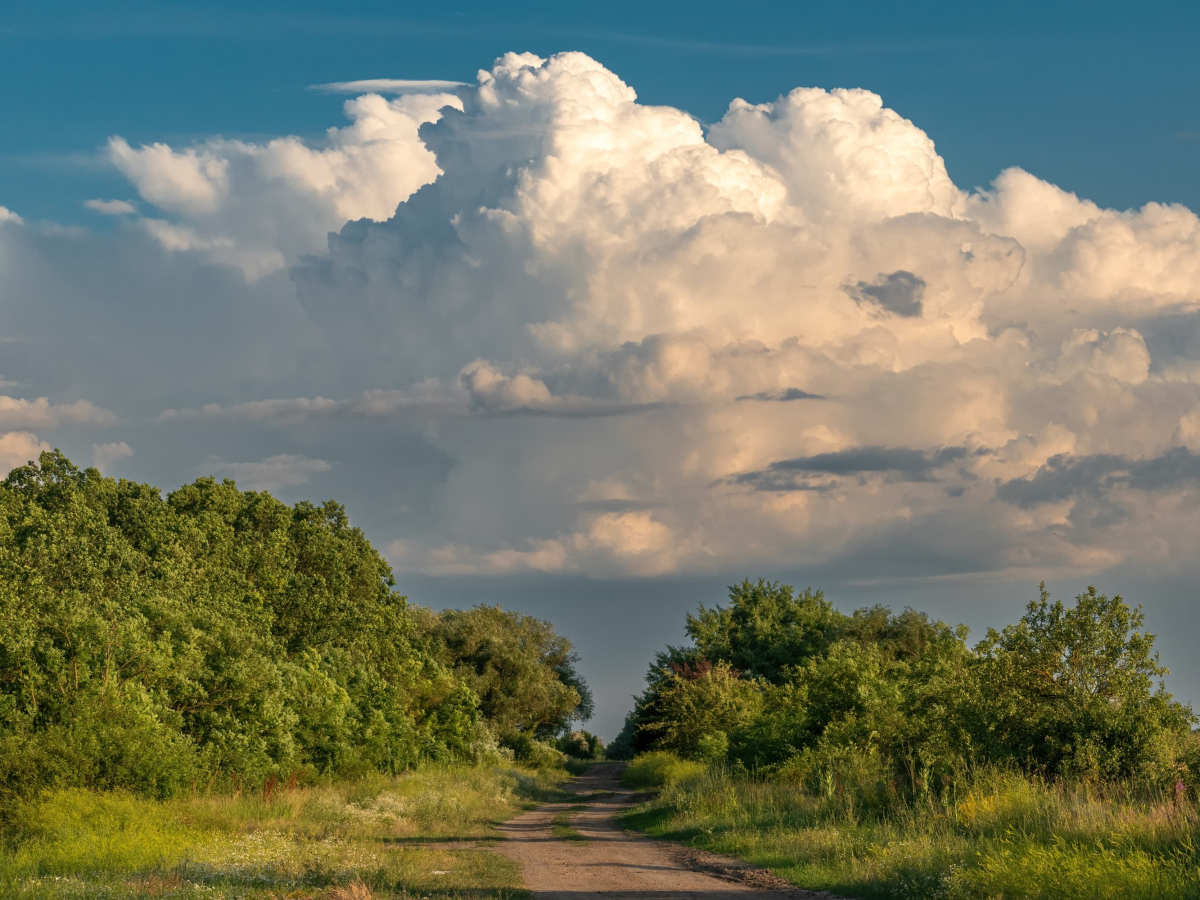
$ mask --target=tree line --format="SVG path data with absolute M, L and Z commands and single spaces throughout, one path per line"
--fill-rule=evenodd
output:
M 687 615 L 689 645 L 660 651 L 647 674 L 647 686 L 608 752 L 619 757 L 660 749 L 698 760 L 810 782 L 848 778 L 892 792 L 939 790 L 980 765 L 1016 768 L 1045 777 L 1090 780 L 1133 779 L 1163 785 L 1190 784 L 1200 772 L 1193 711 L 1167 693 L 1153 636 L 1144 632 L 1142 610 L 1090 588 L 1069 604 L 1051 600 L 1044 584 L 1019 621 L 969 646 L 965 626 L 953 627 L 908 608 L 898 614 L 881 605 L 844 615 L 820 592 L 762 580 L 731 586 L 728 603 Z
M 157 797 L 205 787 L 252 785 L 279 776 L 339 777 L 402 771 L 424 760 L 523 759 L 540 763 L 557 756 L 553 741 L 594 752 L 594 739 L 569 730 L 592 714 L 592 699 L 569 641 L 544 621 L 495 607 L 437 612 L 410 603 L 396 591 L 392 570 L 337 503 L 286 505 L 265 492 L 242 491 L 232 482 L 203 478 L 166 495 L 151 485 L 103 477 L 96 469 L 81 470 L 56 451 L 11 472 L 0 486 L 0 795 L 21 796 L 49 787 L 122 788 Z

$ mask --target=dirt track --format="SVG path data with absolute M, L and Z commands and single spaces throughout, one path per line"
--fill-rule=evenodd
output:
M 620 764 L 598 764 L 568 785 L 589 808 L 571 814 L 570 824 L 583 839 L 555 838 L 552 833 L 554 817 L 570 809 L 573 803 L 549 804 L 499 826 L 507 839 L 495 849 L 521 864 L 525 882 L 536 900 L 699 900 L 765 900 L 764 895 L 782 900 L 829 900 L 828 895 L 794 889 L 768 873 L 733 860 L 687 850 L 671 844 L 645 839 L 623 832 L 613 818 L 635 802 L 633 793 L 621 787 L 617 780 Z M 592 798 L 586 795 L 601 791 L 613 793 Z

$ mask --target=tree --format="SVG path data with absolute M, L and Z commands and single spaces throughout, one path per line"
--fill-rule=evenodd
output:
M 568 639 L 558 634 L 550 623 L 496 606 L 481 605 L 470 610 L 447 610 L 435 615 L 430 627 L 445 664 L 458 674 L 479 695 L 482 714 L 500 736 L 518 731 L 540 739 L 557 737 L 573 722 L 589 718 L 593 707 L 590 692 L 575 667 L 578 659 Z
M 756 583 L 748 580 L 728 588 L 729 606 L 708 608 L 702 605 L 696 615 L 688 614 L 686 629 L 699 655 L 712 662 L 722 661 L 751 676 L 761 677 L 777 685 L 785 679 L 785 670 L 825 651 L 843 627 L 846 617 L 834 609 L 821 592 L 808 589 L 798 593 L 789 585 L 759 579 Z
M 655 748 L 674 751 L 688 757 L 700 755 L 715 739 L 723 744 L 730 733 L 739 731 L 758 718 L 762 710 L 762 696 L 758 685 L 742 676 L 724 660 L 714 665 L 706 661 L 694 668 L 680 667 L 659 687 L 652 700 L 652 709 L 641 729 L 653 736 Z
M 1073 607 L 1051 600 L 1043 582 L 1038 599 L 1031 602 L 1020 622 L 997 632 L 992 628 L 977 647 L 975 731 L 979 742 L 993 758 L 1013 761 L 1050 774 L 1069 774 L 1092 778 L 1135 776 L 1163 778 L 1171 774 L 1175 750 L 1195 720 L 1190 708 L 1173 701 L 1161 680 L 1168 672 L 1153 649 L 1154 636 L 1140 631 L 1145 621 L 1140 606 L 1132 609 L 1119 595 L 1110 598 L 1091 587 L 1077 596 Z
M 469 758 L 489 745 L 473 683 L 441 660 L 449 654 L 425 626 L 432 616 L 397 593 L 390 568 L 337 503 L 285 505 L 264 492 L 241 492 L 233 482 L 203 478 L 164 497 L 154 486 L 105 478 L 95 469 L 80 470 L 56 451 L 11 472 L 0 486 L 0 793 L 28 794 L 49 786 L 121 787 L 159 796 L 218 777 L 250 782 L 293 769 L 332 775 L 398 771 L 425 758 Z M 537 723 L 556 727 L 588 698 L 568 644 L 543 623 L 492 611 L 492 646 L 537 646 L 536 666 L 520 678 Z M 498 694 L 491 707 L 511 712 Z

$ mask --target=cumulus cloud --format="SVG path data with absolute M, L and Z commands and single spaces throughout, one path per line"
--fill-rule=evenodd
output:
M 221 358 L 155 407 L 160 435 L 304 442 L 299 449 L 331 459 L 374 452 L 372 472 L 398 473 L 389 494 L 347 462 L 337 468 L 296 451 L 248 464 L 212 457 L 206 469 L 249 486 L 298 486 L 321 472 L 360 489 L 399 570 L 438 573 L 576 572 L 596 576 L 832 565 L 877 576 L 899 574 L 1088 572 L 1122 561 L 1194 567 L 1188 536 L 1200 526 L 1200 368 L 1200 220 L 1184 206 L 1153 203 L 1136 210 L 1109 210 L 1016 168 L 1003 171 L 987 189 L 966 192 L 953 184 L 932 138 L 869 91 L 800 88 L 763 104 L 736 100 L 707 127 L 679 109 L 643 104 L 619 76 L 581 53 L 507 54 L 468 85 L 430 95 L 402 81 L 346 103 L 351 123 L 312 145 L 291 137 L 258 143 L 213 140 L 182 148 L 111 141 L 110 157 L 154 211 L 123 230 L 202 271 L 231 266 L 277 291 L 286 285 L 319 339 L 292 353 L 280 349 L 244 377 Z M 65 414 L 3 408 L 0 427 L 42 429 Z M 244 339 L 267 341 L 274 333 L 266 315 Z M 225 297 L 228 279 L 189 297 Z M 252 285 L 236 307 L 255 309 Z
M 92 462 L 95 467 L 103 472 L 107 472 L 116 463 L 133 455 L 134 451 L 125 441 L 92 445 Z
M 104 215 L 118 216 L 123 215 L 135 215 L 138 211 L 135 205 L 125 200 L 113 199 L 109 200 L 97 199 L 91 199 L 84 202 L 85 208 Z
M 35 434 L 23 431 L 0 432 L 0 471 L 7 475 L 12 469 L 37 460 L 42 452 L 50 452 L 51 446 L 47 443 L 39 440 Z
M 205 473 L 233 478 L 243 490 L 264 491 L 277 491 L 281 488 L 306 484 L 315 475 L 329 471 L 333 467 L 326 461 L 293 454 L 279 454 L 257 462 L 228 462 L 218 458 L 209 459 L 202 468 Z
M 294 136 L 259 143 L 215 138 L 180 150 L 160 142 L 135 148 L 121 137 L 110 138 L 107 157 L 133 184 L 141 198 L 171 218 L 148 218 L 145 223 L 151 235 L 170 251 L 197 251 L 216 261 L 237 267 L 252 279 L 279 270 L 302 254 L 322 249 L 327 232 L 351 219 L 388 219 L 400 202 L 439 174 L 435 158 L 417 136 L 420 125 L 437 120 L 443 107 L 461 104 L 455 96 L 443 92 L 406 95 L 390 101 L 374 93 L 348 100 L 343 107 L 351 125 L 329 129 L 323 142 L 313 146 Z
M 0 427 L 19 428 L 51 428 L 62 424 L 111 425 L 119 420 L 114 414 L 87 401 L 80 400 L 70 403 L 54 404 L 44 397 L 29 400 L 0 395 Z
M 464 104 L 420 132 L 444 173 L 384 222 L 350 224 L 293 273 L 303 304 L 339 347 L 391 347 L 397 376 L 460 382 L 474 414 L 432 438 L 455 463 L 443 492 L 442 544 L 408 539 L 402 565 L 436 571 L 539 569 L 642 573 L 756 560 L 801 564 L 837 557 L 925 523 L 939 516 L 966 519 L 990 551 L 972 554 L 971 566 L 997 569 L 1092 564 L 1122 555 L 1116 533 L 1093 532 L 1047 547 L 1040 533 L 1063 510 L 1008 503 L 995 486 L 1032 476 L 1066 445 L 1074 455 L 1168 453 L 1200 395 L 1157 374 L 1178 361 L 1149 353 L 1147 318 L 1194 314 L 1200 301 L 1200 231 L 1190 210 L 1158 203 L 1126 212 L 1102 209 L 1018 169 L 1007 170 L 985 191 L 969 193 L 954 186 L 930 137 L 865 90 L 799 89 L 764 105 L 737 101 L 708 130 L 678 109 L 644 106 L 617 76 L 580 53 L 555 56 L 507 55 L 461 95 Z M 642 508 L 606 508 L 562 501 L 596 479 L 621 482 Z M 483 423 L 480 414 L 537 412 L 556 420 L 511 431 Z M 520 533 L 478 512 L 483 504 L 520 506 Z M 565 412 L 610 409 L 610 422 L 570 419 Z

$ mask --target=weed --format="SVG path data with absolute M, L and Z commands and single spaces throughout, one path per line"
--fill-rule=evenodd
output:
M 948 900 L 986 900 L 990 898 L 1171 900 L 1200 897 L 1200 860 L 1196 839 L 1200 818 L 1191 802 L 1129 784 L 1103 786 L 1044 781 L 1004 771 L 982 771 L 944 796 L 869 808 L 849 791 L 813 792 L 780 781 L 740 776 L 716 768 L 667 782 L 657 799 L 622 817 L 628 827 L 757 863 L 806 888 L 825 889 L 846 897 Z M 671 769 L 659 760 L 655 769 Z
M 529 807 L 537 797 L 560 795 L 556 785 L 562 774 L 479 767 L 432 767 L 395 778 L 372 776 L 356 781 L 305 788 L 281 778 L 267 790 L 156 801 L 121 793 L 98 793 L 75 789 L 54 792 L 16 806 L 0 855 L 0 896 L 34 900 L 165 898 L 169 900 L 262 900 L 285 897 L 308 900 L 388 900 L 416 895 L 435 900 L 468 894 L 479 898 L 512 896 L 520 884 L 517 865 L 481 846 L 454 842 L 496 838 L 493 825 Z

